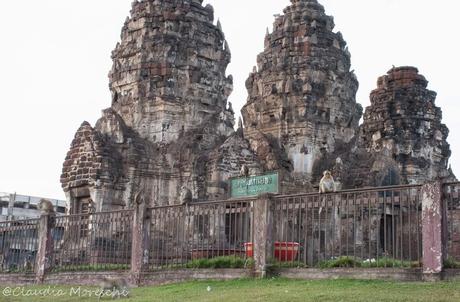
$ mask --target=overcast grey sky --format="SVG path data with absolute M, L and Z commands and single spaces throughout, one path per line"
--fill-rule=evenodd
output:
M 121 27 L 130 10 L 131 0 L 31 0 L 9 1 L 0 1 L 0 92 L 1 115 L 0 120 L 0 191 L 11 192 L 57 198 L 64 198 L 59 182 L 62 164 L 75 132 L 84 119 L 94 124 L 101 114 L 101 110 L 110 106 L 107 74 L 111 66 L 110 53 L 119 39 Z M 460 173 L 460 108 L 459 74 L 460 70 L 459 13 L 459 0 L 320 0 L 328 14 L 335 16 L 336 30 L 342 32 L 352 55 L 352 65 L 361 84 L 357 99 L 363 106 L 369 105 L 369 92 L 376 87 L 376 80 L 394 65 L 414 65 L 430 80 L 429 88 L 438 92 L 437 105 L 443 109 L 445 122 L 451 130 L 449 140 L 453 154 L 451 162 L 455 172 Z M 235 79 L 235 88 L 230 100 L 238 111 L 246 100 L 245 80 L 255 64 L 257 54 L 262 51 L 266 26 L 271 29 L 274 14 L 281 13 L 283 8 L 289 4 L 290 0 L 204 0 L 214 6 L 216 18 L 220 18 L 232 53 L 232 62 L 227 71 Z

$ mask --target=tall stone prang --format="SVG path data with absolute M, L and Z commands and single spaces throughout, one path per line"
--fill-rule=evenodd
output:
M 331 153 L 351 141 L 357 133 L 359 121 L 362 115 L 362 108 L 355 100 L 358 84 L 355 74 L 350 69 L 350 53 L 340 32 L 334 32 L 334 22 L 332 17 L 326 15 L 323 7 L 315 0 L 291 0 L 292 4 L 284 10 L 284 14 L 276 17 L 272 33 L 267 32 L 265 39 L 265 49 L 257 58 L 258 67 L 253 70 L 246 82 L 246 86 L 249 94 L 247 102 L 242 111 L 245 127 L 245 135 L 257 153 L 261 135 L 274 140 L 286 154 L 291 164 L 289 175 L 295 179 L 302 179 L 307 183 L 312 180 L 312 174 L 315 164 L 326 154 Z
M 211 5 L 202 6 L 202 0 L 143 0 L 133 2 L 130 16 L 123 26 L 121 39 L 112 54 L 113 66 L 109 76 L 112 103 L 93 127 L 85 121 L 77 131 L 64 162 L 61 183 L 70 204 L 70 213 L 132 208 L 136 198 L 140 196 L 151 206 L 175 205 L 181 203 L 180 192 L 187 192 L 187 202 L 227 199 L 230 195 L 229 179 L 240 175 L 241 170 L 245 176 L 279 171 L 281 193 L 307 192 L 315 189 L 324 170 L 331 170 L 335 179 L 342 188 L 418 183 L 439 179 L 456 180 L 448 165 L 450 150 L 447 140 L 448 128 L 441 122 L 442 112 L 435 104 L 436 93 L 428 90 L 426 79 L 413 67 L 394 68 L 378 80 L 378 88 L 371 93 L 371 105 L 366 110 L 363 125 L 358 125 L 363 109 L 355 100 L 358 82 L 350 66 L 350 54 L 340 32 L 335 32 L 333 19 L 316 0 L 294 0 L 275 21 L 272 33 L 266 32 L 264 51 L 257 58 L 257 65 L 246 81 L 249 96 L 236 132 L 232 105 L 226 101 L 232 90 L 232 77 L 225 73 L 231 56 L 220 22 L 214 20 L 214 10 Z
M 134 1 L 131 16 L 122 29 L 121 40 L 112 54 L 113 67 L 110 73 L 110 87 L 113 96 L 112 109 L 123 119 L 127 126 L 136 131 L 140 137 L 152 142 L 167 143 L 178 139 L 181 133 L 200 128 L 208 119 L 219 118 L 223 121 L 216 124 L 220 133 L 226 136 L 232 132 L 234 122 L 232 113 L 227 108 L 227 99 L 232 90 L 232 76 L 226 76 L 226 68 L 230 61 L 230 52 L 219 21 L 213 26 L 214 14 L 212 6 L 201 7 L 202 0 L 171 0 L 167 1 Z
M 364 116 L 359 145 L 364 148 L 377 159 L 369 168 L 379 170 L 386 169 L 392 165 L 378 164 L 384 157 L 396 163 L 392 178 L 398 178 L 400 183 L 422 183 L 436 179 L 455 179 L 448 166 L 448 162 L 451 154 L 450 147 L 447 141 L 449 130 L 441 121 L 442 117 L 442 110 L 435 105 L 436 93 L 427 89 L 428 82 L 424 76 L 418 73 L 417 67 L 400 67 L 392 69 L 385 75 L 378 79 L 377 88 L 370 95 L 371 106 L 367 107 Z
M 133 2 L 131 14 L 123 26 L 120 42 L 112 53 L 113 67 L 109 76 L 112 95 L 112 107 L 103 111 L 103 116 L 94 127 L 85 122 L 78 131 L 65 160 L 61 182 L 74 212 L 82 208 L 91 208 L 81 203 L 93 203 L 97 211 L 127 208 L 132 206 L 135 195 L 142 191 L 151 206 L 177 204 L 183 187 L 192 191 L 194 200 L 219 199 L 228 197 L 228 178 L 237 176 L 242 164 L 251 165 L 254 174 L 259 170 L 255 155 L 249 148 L 243 137 L 234 131 L 234 111 L 227 99 L 232 90 L 232 77 L 226 75 L 226 68 L 230 61 L 230 52 L 219 21 L 214 22 L 214 11 L 211 5 L 202 6 L 202 0 L 144 0 Z M 231 159 L 222 157 L 221 152 L 227 153 L 231 150 Z

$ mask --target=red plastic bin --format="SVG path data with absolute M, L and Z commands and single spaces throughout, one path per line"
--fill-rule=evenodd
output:
M 293 261 L 296 259 L 298 252 L 299 252 L 300 244 L 296 242 L 275 242 L 275 259 L 282 262 Z M 247 258 L 248 257 L 253 257 L 254 253 L 253 252 L 253 242 L 244 243 L 244 245 Z

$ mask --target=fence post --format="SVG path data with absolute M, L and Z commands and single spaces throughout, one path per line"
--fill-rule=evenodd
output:
M 148 244 L 146 238 L 148 230 L 148 216 L 147 205 L 143 197 L 144 196 L 137 195 L 134 210 L 132 225 L 132 241 L 131 264 L 131 273 L 132 283 L 136 285 L 140 285 L 145 261 L 144 257 L 147 253 L 148 256 Z
M 444 254 L 443 233 L 443 222 L 442 189 L 442 184 L 439 182 L 433 182 L 423 185 L 421 190 L 422 196 L 422 236 L 423 266 L 424 279 L 428 281 L 435 280 L 439 280 L 443 267 Z
M 45 275 L 51 266 L 51 262 L 53 250 L 53 246 L 52 229 L 54 227 L 55 219 L 55 213 L 51 202 L 44 200 L 42 200 L 39 207 L 42 209 L 41 214 L 38 225 L 38 247 L 35 270 L 36 276 L 36 283 L 43 283 Z
M 264 194 L 259 196 L 257 200 L 254 203 L 254 217 L 253 226 L 254 234 L 253 252 L 255 264 L 255 276 L 263 278 L 267 276 L 267 266 L 271 257 L 272 257 L 274 249 L 274 209 L 275 203 L 272 194 Z

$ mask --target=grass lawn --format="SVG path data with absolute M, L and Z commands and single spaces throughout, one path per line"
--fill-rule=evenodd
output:
M 350 301 L 354 302 L 361 301 L 392 301 L 460 301 L 460 282 L 422 283 L 413 283 L 374 281 L 337 280 L 319 281 L 304 281 L 280 279 L 267 279 L 263 280 L 240 280 L 224 282 L 211 281 L 182 283 L 181 284 L 133 289 L 130 298 L 115 301 L 143 301 L 147 302 L 156 301 L 235 301 L 239 302 L 250 301 Z M 3 293 L 4 288 L 0 285 L 0 301 L 22 302 L 41 301 L 77 301 L 81 302 L 88 301 L 98 301 L 95 297 L 90 298 L 65 296 L 60 298 L 52 297 L 5 297 Z M 56 290 L 60 289 L 66 292 L 70 292 L 70 287 L 51 287 Z M 25 287 L 26 291 L 47 288 L 48 287 Z M 100 301 L 113 301 L 109 298 L 105 298 Z

